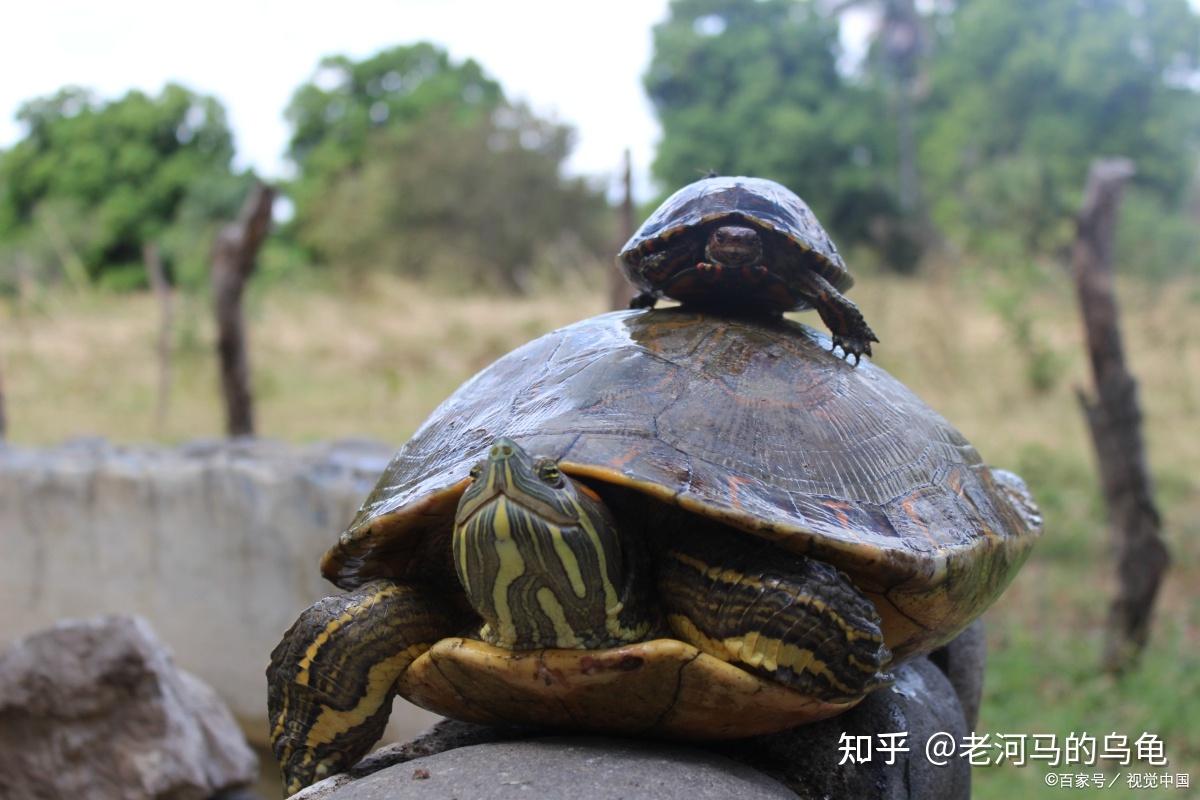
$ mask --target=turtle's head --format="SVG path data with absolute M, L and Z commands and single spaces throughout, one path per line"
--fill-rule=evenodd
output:
M 712 262 L 730 266 L 751 266 L 758 263 L 762 257 L 762 244 L 760 235 L 755 229 L 743 226 L 727 225 L 715 228 L 709 236 L 705 252 L 706 258 Z
M 614 522 L 600 498 L 590 489 L 562 473 L 553 459 L 532 457 L 515 442 L 503 437 L 493 443 L 486 458 L 472 469 L 472 481 L 459 502 L 452 542 L 456 571 L 470 603 L 485 622 L 479 635 L 492 643 L 514 649 L 597 647 L 640 638 L 647 628 L 629 599 L 634 588 L 635 559 L 627 557 Z
M 589 509 L 578 503 L 579 485 L 562 474 L 553 459 L 532 457 L 512 439 L 500 438 L 493 443 L 486 457 L 471 469 L 472 481 L 460 500 L 456 520 L 457 525 L 464 524 L 486 507 L 499 503 L 519 506 L 521 514 L 528 513 L 560 525 L 577 524 L 580 515 Z M 589 490 L 584 490 L 594 501 L 599 502 L 599 498 Z

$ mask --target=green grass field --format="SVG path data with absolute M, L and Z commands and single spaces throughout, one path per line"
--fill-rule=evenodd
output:
M 1046 536 L 1008 592 L 988 614 L 990 655 L 981 728 L 994 733 L 1088 735 L 1156 733 L 1166 745 L 1169 768 L 1128 767 L 1111 790 L 1068 790 L 1073 795 L 1122 796 L 1145 793 L 1124 788 L 1128 771 L 1188 773 L 1194 788 L 1145 790 L 1157 797 L 1200 797 L 1200 515 L 1200 284 L 1121 285 L 1127 354 L 1140 383 L 1150 458 L 1174 563 L 1162 595 L 1152 642 L 1138 671 L 1116 680 L 1096 671 L 1111 581 L 1105 524 L 1089 440 L 1074 394 L 1089 381 L 1073 296 L 1064 278 L 1049 275 L 1032 291 L 1015 294 L 990 280 L 955 275 L 919 280 L 871 277 L 851 293 L 883 340 L 876 358 L 963 431 L 991 463 L 1021 472 L 1046 512 Z M 433 407 L 465 378 L 507 350 L 543 332 L 602 310 L 602 291 L 582 285 L 526 299 L 444 295 L 395 280 L 377 278 L 358 288 L 274 285 L 251 296 L 252 361 L 261 435 L 299 441 L 359 435 L 401 443 Z M 52 295 L 0 302 L 0 368 L 6 392 L 10 442 L 47 445 L 77 435 L 101 435 L 119 441 L 175 441 L 222 435 L 208 308 L 200 301 L 178 305 L 169 414 L 161 431 L 155 423 L 157 308 L 150 296 Z M 1045 765 L 980 767 L 974 774 L 977 798 L 1060 796 L 1067 790 L 1045 786 Z M 1063 766 L 1052 771 L 1092 774 L 1097 768 Z M 820 324 L 812 313 L 799 319 Z

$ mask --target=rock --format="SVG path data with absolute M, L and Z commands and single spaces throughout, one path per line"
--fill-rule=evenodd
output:
M 958 696 L 968 728 L 974 730 L 977 725 L 982 696 L 984 675 L 986 664 L 986 639 L 983 619 L 978 619 L 956 638 L 940 649 L 930 654 L 929 658 L 948 678 Z
M 53 624 L 56 620 L 108 613 L 144 615 L 181 665 L 218 690 L 253 743 L 266 744 L 267 728 L 263 673 L 269 653 L 301 610 L 332 591 L 317 568 L 321 556 L 351 519 L 393 453 L 394 446 L 355 440 L 299 446 L 264 439 L 198 441 L 174 447 L 122 446 L 90 438 L 47 448 L 0 447 L 0 643 Z M 438 718 L 401 700 L 393 714 L 389 741 L 410 737 Z
M 926 658 L 918 658 L 896 669 L 894 686 L 874 692 L 852 710 L 833 718 L 781 733 L 721 745 L 722 753 L 759 769 L 791 788 L 799 798 L 870 798 L 874 800 L 908 800 L 912 798 L 966 799 L 970 797 L 970 767 L 965 759 L 955 757 L 945 766 L 933 766 L 925 755 L 925 743 L 934 734 L 949 734 L 958 742 L 968 731 L 958 697 L 946 676 Z M 871 760 L 843 763 L 842 735 L 871 738 Z M 880 734 L 904 733 L 905 753 L 895 753 L 893 765 L 879 749 Z
M 636 798 L 703 800 L 794 800 L 794 796 L 781 784 L 750 768 L 713 753 L 686 746 L 657 742 L 594 737 L 550 737 L 466 746 L 386 768 L 367 777 L 336 786 L 324 794 L 303 794 L 303 800 L 400 800 L 423 798 L 553 798 L 573 797 L 590 800 L 612 800 Z
M 496 793 L 499 780 L 515 781 L 543 797 L 570 796 L 585 800 L 620 796 L 654 798 L 726 796 L 773 797 L 777 794 L 752 794 L 786 787 L 790 798 L 867 798 L 871 800 L 964 799 L 970 796 L 970 765 L 956 756 L 945 766 L 935 766 L 926 759 L 924 744 L 933 734 L 947 733 L 959 741 L 968 729 L 952 682 L 927 658 L 919 658 L 897 669 L 894 686 L 874 693 L 853 710 L 834 718 L 777 734 L 750 739 L 685 746 L 642 741 L 548 736 L 543 732 L 489 727 L 446 720 L 410 742 L 385 746 L 364 759 L 348 773 L 332 777 L 293 796 L 292 800 L 372 800 L 376 798 L 508 796 Z M 715 778 L 710 770 L 727 771 L 730 761 L 738 762 L 737 780 L 756 773 L 774 781 L 738 787 L 720 782 L 724 794 L 705 795 Z M 843 763 L 842 734 L 871 737 L 871 758 L 858 763 Z M 550 784 L 547 769 L 573 775 L 590 768 L 589 759 L 607 760 L 613 771 L 606 779 L 600 772 L 563 784 Z M 878 748 L 880 734 L 904 733 L 908 752 L 896 753 L 892 765 Z M 620 774 L 642 782 L 636 788 L 625 782 L 614 795 L 603 781 Z M 671 779 L 657 782 L 642 772 L 661 770 L 671 761 Z M 488 774 L 494 776 L 490 792 L 479 782 Z M 645 762 L 625 757 L 631 753 L 646 753 Z M 494 778 L 501 768 L 516 777 Z M 428 771 L 430 778 L 413 777 L 417 770 Z M 550 755 L 542 749 L 552 744 Z
M 85 621 L 65 621 L 11 643 L 0 655 L 0 763 L 4 764 L 3 789 L 12 797 L 139 800 L 143 798 L 202 799 L 252 783 L 258 776 L 257 760 L 230 713 L 212 689 L 197 678 L 175 667 L 169 654 L 144 619 L 126 616 L 107 616 Z

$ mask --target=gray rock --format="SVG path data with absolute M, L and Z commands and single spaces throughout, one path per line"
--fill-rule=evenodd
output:
M 977 725 L 981 702 L 986 661 L 986 639 L 983 619 L 978 619 L 956 638 L 942 648 L 930 654 L 929 658 L 947 677 L 953 686 L 962 706 L 968 728 L 974 730 Z
M 530 730 L 497 728 L 445 720 L 411 742 L 382 747 L 346 774 L 332 777 L 293 796 L 293 800 L 371 800 L 375 798 L 508 796 L 482 790 L 483 784 L 467 784 L 462 776 L 490 776 L 503 766 L 524 786 L 544 797 L 572 796 L 585 800 L 620 796 L 653 798 L 708 797 L 710 773 L 696 768 L 701 762 L 722 770 L 732 760 L 778 782 L 738 788 L 721 783 L 728 796 L 764 797 L 750 792 L 787 787 L 792 798 L 868 798 L 872 800 L 959 799 L 970 797 L 970 766 L 957 757 L 944 767 L 931 764 L 925 754 L 925 741 L 941 732 L 959 740 L 968 730 L 955 689 L 943 673 L 924 657 L 898 668 L 893 687 L 875 692 L 854 709 L 835 718 L 781 733 L 744 740 L 684 746 L 643 741 L 553 737 Z M 552 768 L 571 776 L 589 768 L 588 758 L 607 758 L 612 753 L 611 767 L 627 781 L 640 781 L 636 792 L 628 782 L 620 784 L 625 793 L 609 794 L 599 775 L 556 785 L 538 771 Z M 843 763 L 842 735 L 870 737 L 872 743 L 871 758 Z M 909 751 L 895 753 L 892 764 L 878 746 L 880 734 L 905 733 L 902 746 Z M 683 769 L 671 773 L 671 780 L 656 782 L 664 758 Z M 454 764 L 441 783 L 433 784 L 434 764 Z M 549 743 L 554 746 L 553 760 L 542 759 L 541 748 Z M 648 753 L 647 761 L 626 758 L 626 753 Z M 430 779 L 413 778 L 417 770 L 429 770 Z M 579 743 L 577 750 L 562 749 L 566 743 Z M 454 761 L 441 760 L 456 752 Z
M 354 440 L 300 446 L 260 439 L 198 441 L 176 447 L 124 446 L 89 438 L 48 448 L 0 447 L 0 643 L 52 625 L 56 620 L 106 614 L 142 614 L 174 653 L 178 663 L 218 690 L 253 743 L 266 744 L 267 724 L 263 673 L 268 655 L 301 610 L 331 592 L 317 568 L 321 556 L 353 516 L 394 451 L 393 446 Z M 388 741 L 411 737 L 437 717 L 400 700 L 393 714 Z
M 83 621 L 67 621 L 11 643 L 0 655 L 0 763 L 4 763 L 4 790 L 12 797 L 135 800 L 170 797 L 174 800 L 200 800 L 256 780 L 257 761 L 230 713 L 212 689 L 197 678 L 175 667 L 170 655 L 144 620 L 126 616 L 112 616 Z
M 925 756 L 926 741 L 936 734 L 950 734 L 958 742 L 968 730 L 957 696 L 947 677 L 926 658 L 917 659 L 897 669 L 894 686 L 873 693 L 854 709 L 834 718 L 781 733 L 722 745 L 722 752 L 779 779 L 801 798 L 870 798 L 874 800 L 907 800 L 914 798 L 964 799 L 970 796 L 970 766 L 964 759 L 954 758 L 945 766 L 934 766 Z M 843 735 L 871 738 L 871 758 L 857 763 L 846 761 L 841 744 Z M 888 756 L 879 750 L 880 734 L 904 733 L 905 753 L 895 753 L 893 764 L 887 764 Z
M 324 795 L 327 800 L 403 800 L 422 798 L 523 798 L 587 798 L 591 800 L 612 800 L 636 798 L 685 798 L 689 800 L 769 800 L 794 800 L 792 793 L 779 783 L 753 769 L 710 752 L 674 744 L 593 737 L 548 737 L 539 739 L 472 745 L 396 765 L 336 788 Z

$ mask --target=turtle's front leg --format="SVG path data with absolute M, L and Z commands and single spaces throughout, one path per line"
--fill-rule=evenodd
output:
M 856 305 L 842 294 L 822 276 L 811 270 L 805 270 L 800 280 L 803 293 L 809 298 L 833 336 L 833 346 L 841 348 L 846 359 L 853 355 L 856 365 L 862 355 L 871 355 L 870 343 L 879 341 Z
M 704 531 L 673 539 L 662 559 L 659 572 L 660 592 L 669 623 L 677 637 L 716 657 L 772 679 L 802 693 L 826 702 L 850 702 L 891 681 L 883 670 L 892 657 L 881 633 L 881 620 L 873 604 L 843 573 L 828 564 L 780 550 L 771 544 L 748 546 L 743 533 L 735 537 Z
M 387 580 L 375 580 L 348 594 L 324 598 L 302 613 L 272 653 L 267 671 L 270 742 L 281 767 L 285 790 L 288 795 L 330 775 L 344 771 L 365 755 L 383 732 L 395 693 L 396 680 L 417 657 L 455 628 L 440 604 L 419 589 Z

